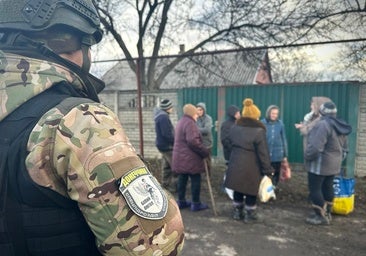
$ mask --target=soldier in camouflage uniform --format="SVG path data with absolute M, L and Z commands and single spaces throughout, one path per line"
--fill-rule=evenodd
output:
M 173 198 L 162 189 L 130 143 L 116 115 L 108 108 L 98 102 L 97 93 L 103 86 L 102 82 L 89 74 L 90 58 L 89 49 L 91 45 L 100 41 L 102 37 L 97 13 L 91 1 L 83 0 L 70 1 L 64 0 L 39 1 L 35 0 L 0 0 L 0 93 L 1 97 L 0 116 L 0 123 L 7 121 L 12 114 L 23 105 L 49 91 L 66 88 L 72 97 L 68 97 L 45 112 L 32 129 L 26 143 L 24 167 L 27 176 L 33 185 L 47 197 L 54 199 L 59 197 L 76 203 L 78 211 L 92 233 L 91 240 L 83 243 L 88 246 L 76 253 L 73 248 L 83 246 L 64 238 L 57 244 L 57 239 L 69 234 L 61 229 L 70 225 L 61 221 L 69 214 L 63 214 L 66 210 L 52 206 L 58 218 L 49 222 L 55 224 L 52 230 L 40 230 L 37 223 L 46 219 L 33 214 L 32 222 L 37 232 L 42 233 L 39 238 L 27 231 L 33 227 L 25 227 L 22 255 L 85 255 L 126 255 L 179 255 L 184 243 L 183 223 L 179 210 Z M 15 196 L 21 209 L 43 213 L 45 206 L 28 203 L 25 195 L 22 200 Z M 147 185 L 154 193 L 154 199 L 146 189 Z M 1 126 L 0 134 L 6 133 L 6 127 Z M 8 170 L 11 178 L 17 170 Z M 10 187 L 18 181 L 9 180 Z M 34 193 L 19 189 L 19 193 Z M 39 243 L 31 243 L 32 239 L 39 239 Z M 47 242 L 55 237 L 56 243 Z M 96 245 L 97 250 L 89 249 Z M 51 192 L 58 194 L 50 196 Z M 57 224 L 60 218 L 61 224 Z

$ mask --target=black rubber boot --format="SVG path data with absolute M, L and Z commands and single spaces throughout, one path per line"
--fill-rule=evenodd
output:
M 242 220 L 244 217 L 243 210 L 243 206 L 234 206 L 233 211 L 232 218 L 235 220 Z
M 258 214 L 256 209 L 248 209 L 246 210 L 245 211 L 244 222 L 247 223 L 254 223 L 260 221 L 260 216 Z
M 315 205 L 313 205 L 314 211 L 316 213 L 309 214 L 311 215 L 307 218 L 306 219 L 306 223 L 313 225 L 329 225 L 330 223 L 330 221 L 327 215 L 326 214 L 326 204 L 322 207 Z
M 329 220 L 326 216 L 322 216 L 317 214 L 313 214 L 307 218 L 306 219 L 306 223 L 313 225 L 328 225 L 330 224 Z

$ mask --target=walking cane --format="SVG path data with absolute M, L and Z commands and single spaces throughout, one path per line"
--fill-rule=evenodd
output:
M 216 215 L 217 217 L 217 214 L 215 202 L 212 190 L 210 179 L 210 177 L 207 164 L 207 159 L 204 159 L 205 170 L 206 174 L 207 181 L 210 195 L 213 209 L 215 217 Z

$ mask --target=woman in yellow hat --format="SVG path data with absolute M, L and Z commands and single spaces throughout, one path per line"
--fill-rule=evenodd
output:
M 243 101 L 244 109 L 243 107 L 242 116 L 231 129 L 230 134 L 230 139 L 232 143 L 232 152 L 230 158 L 225 182 L 225 186 L 234 190 L 234 197 L 233 204 L 234 208 L 233 219 L 244 219 L 246 223 L 258 220 L 256 201 L 260 183 L 263 175 L 268 174 L 272 175 L 274 170 L 271 165 L 266 138 L 266 128 L 259 120 L 261 113 L 257 106 L 255 106 L 252 99 L 248 98 Z M 245 210 L 243 215 L 243 209 Z

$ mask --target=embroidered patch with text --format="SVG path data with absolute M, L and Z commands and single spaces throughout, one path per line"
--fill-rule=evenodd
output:
M 132 211 L 139 216 L 146 219 L 155 220 L 161 219 L 165 217 L 167 212 L 168 205 L 168 201 L 167 197 L 165 193 L 146 167 L 138 167 L 128 172 L 120 178 L 120 182 L 119 189 Z

